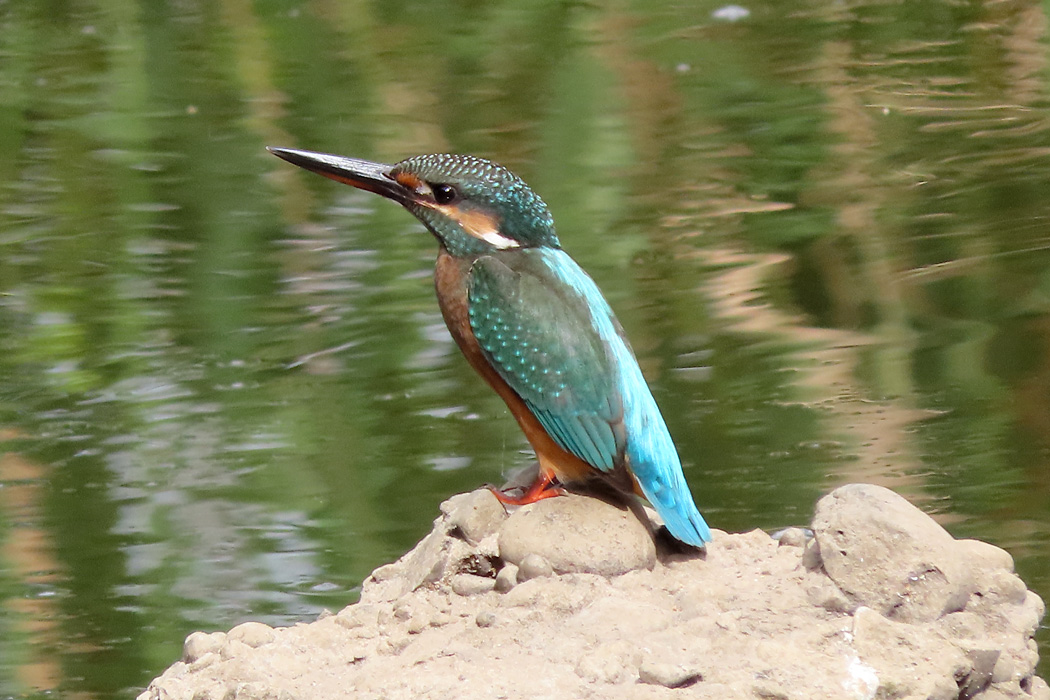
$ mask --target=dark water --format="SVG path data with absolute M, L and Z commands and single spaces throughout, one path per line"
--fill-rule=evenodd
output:
M 549 202 L 565 247 L 591 272 L 620 316 L 670 425 L 699 505 L 715 528 L 738 530 L 808 523 L 815 499 L 839 483 L 870 480 L 900 490 L 960 536 L 978 537 L 1009 549 L 1029 586 L 1050 597 L 1050 126 L 1046 2 L 762 3 L 735 9 L 714 3 L 423 2 L 85 2 L 0 2 L 0 697 L 39 693 L 129 699 L 178 655 L 186 633 L 254 620 L 286 625 L 353 601 L 362 576 L 406 550 L 427 530 L 441 500 L 526 464 L 525 442 L 501 403 L 469 370 L 443 328 L 429 279 L 436 244 L 397 206 L 299 171 L 264 153 L 267 143 L 392 160 L 420 152 L 452 150 L 487 156 L 513 167 Z

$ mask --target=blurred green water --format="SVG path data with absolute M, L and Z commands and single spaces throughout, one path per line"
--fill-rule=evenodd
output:
M 295 170 L 263 152 L 268 143 L 392 160 L 419 152 L 453 150 L 495 158 L 516 170 L 549 202 L 565 246 L 598 281 L 623 322 L 679 446 L 697 501 L 714 527 L 737 530 L 808 522 L 816 498 L 837 484 L 860 480 L 888 484 L 935 514 L 958 536 L 978 537 L 1008 548 L 1029 585 L 1050 596 L 1050 153 L 1045 3 L 758 4 L 736 21 L 717 19 L 718 3 L 410 2 L 97 2 L 0 3 L 0 697 L 37 693 L 128 698 L 178 656 L 184 635 L 195 629 L 224 629 L 248 618 L 286 625 L 346 604 L 368 571 L 405 551 L 427 530 L 441 500 L 527 463 L 524 441 L 502 404 L 469 370 L 443 329 L 429 278 L 436 245 L 396 206 Z

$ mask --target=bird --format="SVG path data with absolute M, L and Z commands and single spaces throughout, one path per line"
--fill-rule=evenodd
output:
M 470 365 L 504 401 L 536 454 L 539 467 L 536 479 L 519 498 L 493 489 L 503 503 L 526 504 L 564 493 L 564 487 L 598 478 L 619 493 L 646 498 L 674 538 L 697 549 L 711 541 L 711 531 L 696 506 L 684 476 L 678 452 L 619 321 L 594 281 L 562 248 L 548 205 L 520 178 L 495 162 L 471 155 L 429 154 L 410 157 L 393 165 L 318 152 L 270 146 L 268 150 L 285 161 L 328 178 L 376 194 L 402 205 L 436 237 L 439 246 L 434 275 L 438 303 L 449 332 Z

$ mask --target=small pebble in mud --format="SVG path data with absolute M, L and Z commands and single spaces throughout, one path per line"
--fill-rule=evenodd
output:
M 498 592 L 504 593 L 512 589 L 517 584 L 519 571 L 518 567 L 512 564 L 506 564 L 499 572 L 496 577 L 495 588 Z
M 554 571 L 550 563 L 540 555 L 534 553 L 527 555 L 521 562 L 517 574 L 517 581 L 522 582 L 532 579 L 544 577 L 553 575 Z

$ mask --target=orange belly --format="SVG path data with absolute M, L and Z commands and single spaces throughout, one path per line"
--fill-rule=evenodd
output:
M 554 475 L 563 483 L 585 480 L 595 474 L 597 470 L 562 448 L 551 438 L 520 397 L 495 370 L 486 359 L 469 323 L 466 280 L 471 262 L 457 260 L 441 247 L 435 269 L 435 285 L 440 308 L 446 324 L 453 338 L 471 366 L 496 392 L 505 402 L 537 455 L 541 470 Z

